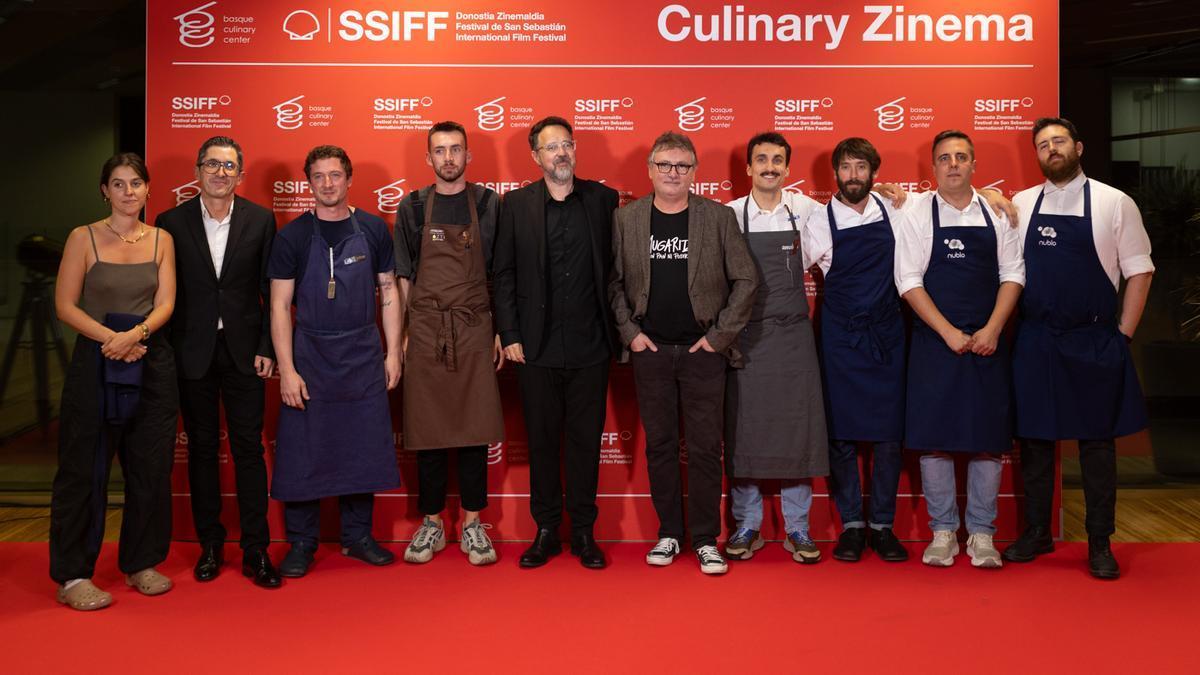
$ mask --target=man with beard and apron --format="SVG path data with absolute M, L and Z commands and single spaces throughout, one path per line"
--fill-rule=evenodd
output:
M 1013 359 L 1017 436 L 1021 438 L 1021 468 L 1026 497 L 1026 530 L 1004 553 L 1004 559 L 1023 563 L 1054 549 L 1050 528 L 1054 481 L 1054 445 L 1057 440 L 1078 439 L 1085 500 L 1090 573 L 1097 578 L 1116 579 L 1120 572 L 1108 541 L 1115 528 L 1116 474 L 1115 437 L 1135 433 L 1148 425 L 1145 406 L 1128 345 L 1141 318 L 1154 269 L 1149 241 L 1136 204 L 1121 191 L 1085 176 L 1078 163 L 1082 148 L 1075 126 L 1063 118 L 1042 118 L 1035 124 L 1033 138 L 1046 183 L 1020 192 L 1014 200 L 1020 208 L 1027 282 L 1021 302 Z M 1122 274 L 1127 280 L 1120 308 L 1117 291 Z
M 725 406 L 725 455 L 736 528 L 724 547 L 730 559 L 749 559 L 762 545 L 763 502 L 761 480 L 778 478 L 786 536 L 784 546 L 798 563 L 816 563 L 821 554 L 809 535 L 808 516 L 812 501 L 812 477 L 828 475 L 827 435 L 820 372 L 803 276 L 810 263 L 802 246 L 800 228 L 819 204 L 806 196 L 782 190 L 789 172 L 791 147 L 781 134 L 769 132 L 753 136 L 747 147 L 747 172 L 754 186 L 750 194 L 729 204 L 736 214 L 762 281 L 750 319 L 738 339 L 745 358 L 744 368 L 728 370 Z
M 915 208 L 902 217 L 897 245 L 896 287 L 915 313 L 908 372 L 905 446 L 925 453 L 920 458 L 922 485 L 933 536 L 921 559 L 924 564 L 950 567 L 959 551 L 957 535 L 959 524 L 954 455 L 968 454 L 966 524 L 968 535 L 967 552 L 974 567 L 999 568 L 1002 560 L 992 541 L 1002 469 L 1001 455 L 1012 448 L 1009 351 L 1001 333 L 1016 304 L 1024 279 L 1018 234 L 1004 217 L 993 218 L 970 182 L 975 169 L 974 147 L 964 132 L 951 130 L 938 134 L 933 143 L 933 166 L 938 185 L 937 193 L 921 199 L 929 207 Z
M 410 194 L 401 202 L 394 232 L 398 275 L 408 311 L 407 368 L 404 385 L 404 449 L 417 452 L 419 509 L 424 518 L 405 553 L 406 562 L 426 563 L 445 546 L 444 517 L 451 449 L 456 454 L 463 521 L 459 547 L 473 565 L 496 563 L 497 555 L 479 514 L 487 505 L 488 445 L 504 440 L 504 427 L 496 372 L 503 363 L 503 352 L 494 331 L 487 283 L 499 201 L 495 191 L 465 181 L 465 169 L 470 160 L 465 130 L 456 122 L 440 122 L 429 130 L 427 162 L 435 170 L 435 184 Z
M 346 204 L 353 168 L 344 150 L 335 146 L 319 146 L 310 151 L 304 166 L 317 206 L 284 227 L 277 236 L 267 273 L 271 281 L 271 326 L 280 374 L 281 406 L 271 496 L 285 502 L 285 524 L 291 548 L 279 567 L 282 576 L 302 577 L 311 566 L 319 537 L 319 499 L 329 496 L 339 496 L 342 554 L 376 565 L 393 563 L 394 555 L 378 545 L 371 535 L 374 492 L 399 485 L 387 391 L 397 386 L 400 376 L 400 301 L 393 271 L 394 265 L 386 224 L 376 216 L 353 210 Z M 388 352 L 382 353 L 376 320 L 377 285 Z M 294 298 L 296 315 L 294 331 L 290 311 Z

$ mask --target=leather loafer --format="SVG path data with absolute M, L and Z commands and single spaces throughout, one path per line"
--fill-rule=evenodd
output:
M 856 562 L 860 560 L 866 544 L 866 537 L 865 528 L 857 527 L 843 530 L 833 551 L 833 557 L 839 561 Z
M 253 583 L 259 587 L 271 589 L 278 588 L 283 584 L 279 573 L 273 565 L 265 549 L 254 549 L 243 553 L 242 572 L 244 576 L 252 579 Z
M 570 551 L 572 555 L 579 557 L 582 566 L 591 569 L 602 569 L 606 567 L 606 558 L 591 533 L 573 534 Z
M 562 549 L 560 540 L 556 530 L 540 528 L 533 543 L 520 557 L 519 566 L 523 568 L 532 568 L 539 567 L 547 563 L 551 557 L 560 554 Z
M 207 582 L 213 580 L 219 575 L 220 569 L 223 563 L 223 547 L 221 543 L 215 544 L 202 544 L 202 551 L 199 559 L 194 568 L 194 576 L 197 581 L 202 582 Z
M 871 547 L 881 559 L 887 562 L 902 562 L 908 560 L 909 553 L 900 542 L 891 528 L 889 527 L 871 531 Z
M 354 558 L 375 566 L 383 566 L 391 564 L 396 560 L 393 553 L 383 548 L 372 538 L 368 536 L 353 544 L 342 548 L 342 554 L 348 557 Z
M 279 566 L 279 573 L 284 577 L 297 578 L 305 576 L 313 562 L 316 548 L 298 544 L 293 544 Z
M 1004 550 L 1002 557 L 1005 561 L 1022 563 L 1032 561 L 1039 555 L 1050 553 L 1054 551 L 1054 542 L 1047 527 L 1030 525 L 1026 528 L 1018 538 Z
M 1109 537 L 1102 537 L 1097 536 L 1088 538 L 1088 558 L 1090 575 L 1099 579 L 1117 579 L 1120 575 L 1119 566 L 1111 551 Z

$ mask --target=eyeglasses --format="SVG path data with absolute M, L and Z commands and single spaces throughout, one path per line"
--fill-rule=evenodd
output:
M 688 175 L 693 169 L 695 164 L 662 162 L 655 162 L 654 165 L 660 174 L 670 174 L 673 168 L 678 175 Z
M 568 152 L 574 151 L 576 147 L 576 142 L 572 140 L 552 143 L 539 147 L 538 150 L 545 150 L 552 154 L 557 153 L 560 149 L 560 148 Z
M 233 161 L 222 161 L 214 159 L 209 159 L 197 164 L 206 174 L 216 174 L 222 170 L 230 174 L 237 174 L 239 171 L 239 165 Z

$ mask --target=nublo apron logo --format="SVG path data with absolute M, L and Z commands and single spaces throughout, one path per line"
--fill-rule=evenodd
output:
M 966 257 L 964 244 L 958 239 L 947 239 L 942 242 L 953 252 L 946 255 L 947 259 L 960 259 Z
M 1058 244 L 1055 240 L 1057 236 L 1056 230 L 1052 227 L 1048 226 L 1039 227 L 1037 231 L 1044 237 L 1038 241 L 1038 244 L 1042 246 L 1055 246 Z

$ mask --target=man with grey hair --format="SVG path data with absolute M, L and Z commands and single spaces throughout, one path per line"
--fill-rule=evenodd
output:
M 731 208 L 689 193 L 698 161 L 691 139 L 674 132 L 665 132 L 654 141 L 647 164 L 654 192 L 616 211 L 613 230 L 613 272 L 608 291 L 623 349 L 621 361 L 632 360 L 641 420 L 644 428 L 652 500 L 660 521 L 659 540 L 645 558 L 650 565 L 669 565 L 675 558 L 685 531 L 680 471 L 680 416 L 687 445 L 688 498 L 687 523 L 703 574 L 722 574 L 728 568 L 715 543 L 719 531 L 722 471 L 721 445 L 726 365 L 741 366 L 741 355 L 734 342 L 750 315 L 759 281 L 756 269 Z

